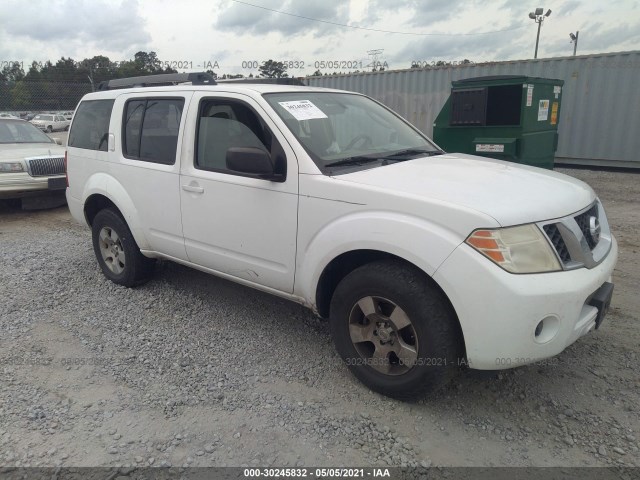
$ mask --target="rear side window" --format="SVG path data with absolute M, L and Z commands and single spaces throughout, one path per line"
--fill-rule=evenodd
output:
M 185 99 L 156 99 L 150 98 L 129 100 L 125 105 L 123 123 L 123 154 L 128 158 L 162 164 L 171 165 L 175 163 L 179 128 Z
M 80 104 L 76 112 L 71 130 L 69 134 L 68 146 L 85 149 L 103 151 L 107 151 L 108 141 L 109 123 L 114 100 L 95 100 L 85 101 Z

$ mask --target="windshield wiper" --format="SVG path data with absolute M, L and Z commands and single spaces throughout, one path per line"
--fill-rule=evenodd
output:
M 389 159 L 393 160 L 397 157 L 422 156 L 431 156 L 440 155 L 444 153 L 443 151 L 439 150 L 410 149 L 406 149 L 386 155 L 377 157 L 383 159 Z
M 445 152 L 438 150 L 410 149 L 406 149 L 386 155 L 364 156 L 355 156 L 336 161 L 325 165 L 325 167 L 347 166 L 352 165 L 361 165 L 365 163 L 382 160 L 387 160 L 398 161 L 407 160 L 410 158 L 397 158 L 400 157 L 431 156 L 440 155 Z
M 362 165 L 362 164 L 380 160 L 381 157 L 361 156 L 353 156 L 324 165 L 327 167 L 345 166 L 354 165 Z

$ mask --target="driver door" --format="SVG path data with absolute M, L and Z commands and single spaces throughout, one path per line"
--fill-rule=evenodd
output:
M 296 246 L 298 198 L 298 166 L 293 150 L 256 101 L 241 94 L 220 94 L 201 92 L 194 95 L 188 118 L 189 124 L 197 126 L 185 138 L 185 152 L 181 166 L 180 187 L 183 232 L 187 256 L 190 262 L 238 279 L 289 293 L 293 292 Z M 266 149 L 274 161 L 282 162 L 287 172 L 283 182 L 277 182 L 243 175 L 228 169 L 226 165 L 226 151 L 232 147 L 250 147 Z

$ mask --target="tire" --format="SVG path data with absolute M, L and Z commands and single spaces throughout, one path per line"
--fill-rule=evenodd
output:
M 48 133 L 52 133 L 53 131 L 53 129 L 51 125 L 49 125 L 48 127 L 47 125 L 46 132 Z
M 110 209 L 103 209 L 95 216 L 92 226 L 93 247 L 95 255 L 104 275 L 114 283 L 128 287 L 132 287 L 146 282 L 152 274 L 155 261 L 142 255 L 124 219 L 117 213 Z
M 369 388 L 384 395 L 405 400 L 421 397 L 445 384 L 457 370 L 463 351 L 462 337 L 456 315 L 445 296 L 424 273 L 415 268 L 393 260 L 385 260 L 365 265 L 348 274 L 338 285 L 332 298 L 330 309 L 330 327 L 336 349 L 354 375 Z

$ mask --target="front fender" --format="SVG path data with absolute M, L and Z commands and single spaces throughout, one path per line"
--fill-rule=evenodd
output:
M 333 259 L 344 253 L 357 250 L 373 250 L 392 254 L 413 264 L 431 276 L 444 261 L 464 239 L 454 232 L 444 227 L 415 216 L 382 211 L 367 211 L 347 214 L 335 219 L 310 236 L 308 241 L 299 238 L 296 285 L 296 294 L 306 299 L 311 305 L 315 305 L 316 288 L 322 272 Z
M 88 198 L 94 195 L 101 195 L 107 198 L 117 207 L 124 218 L 139 248 L 143 250 L 150 248 L 149 243 L 143 231 L 140 227 L 141 224 L 138 211 L 130 197 L 123 186 L 112 176 L 104 172 L 100 172 L 92 175 L 86 182 L 82 197 L 82 204 L 85 205 Z

